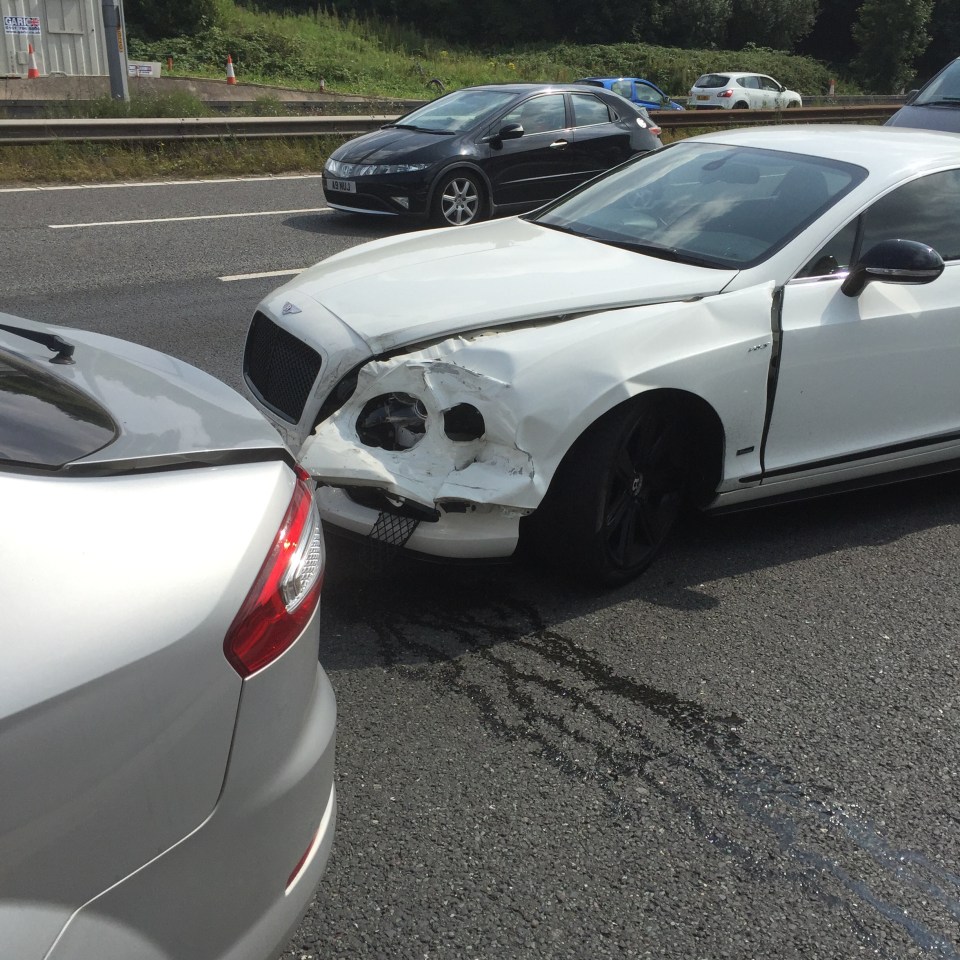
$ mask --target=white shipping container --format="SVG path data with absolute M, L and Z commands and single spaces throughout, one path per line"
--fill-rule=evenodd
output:
M 32 43 L 40 76 L 109 76 L 100 0 L 0 0 L 0 14 L 3 30 L 0 52 L 0 76 L 26 76 L 29 66 L 28 45 Z

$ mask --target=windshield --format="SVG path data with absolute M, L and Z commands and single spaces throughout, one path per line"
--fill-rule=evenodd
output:
M 415 110 L 401 119 L 395 126 L 438 132 L 458 133 L 469 129 L 491 113 L 507 105 L 517 97 L 515 93 L 502 91 L 475 89 L 468 89 L 450 93 Z
M 960 104 L 960 58 L 950 64 L 924 88 L 913 102 L 914 105 L 922 105 L 934 103 L 955 103 Z
M 751 148 L 686 141 L 626 164 L 528 218 L 544 226 L 666 259 L 725 269 L 740 269 L 756 265 L 775 252 L 864 178 L 867 171 L 857 166 L 810 156 Z

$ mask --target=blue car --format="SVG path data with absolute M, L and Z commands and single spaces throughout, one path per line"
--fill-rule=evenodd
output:
M 574 82 L 606 88 L 633 102 L 650 110 L 684 110 L 683 106 L 679 103 L 670 99 L 663 91 L 650 81 L 644 79 L 628 77 L 610 78 L 591 77 L 581 79 Z

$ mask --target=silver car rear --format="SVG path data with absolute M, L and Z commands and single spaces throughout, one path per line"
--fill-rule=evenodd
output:
M 280 948 L 308 902 L 328 856 L 336 819 L 333 779 L 335 700 L 317 659 L 323 543 L 311 489 L 268 424 L 237 393 L 186 364 L 134 345 L 78 331 L 55 331 L 74 346 L 73 363 L 49 363 L 51 351 L 22 332 L 51 336 L 54 330 L 0 315 L 0 345 L 0 593 L 6 663 L 0 677 L 0 939 L 4 955 L 19 958 L 266 958 Z

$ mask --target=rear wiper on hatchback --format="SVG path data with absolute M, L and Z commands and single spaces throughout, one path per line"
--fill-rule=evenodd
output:
M 0 324 L 0 329 L 44 346 L 57 354 L 48 361 L 57 364 L 71 364 L 76 363 L 72 358 L 75 346 L 57 335 L 41 333 L 33 330 L 5 324 Z

